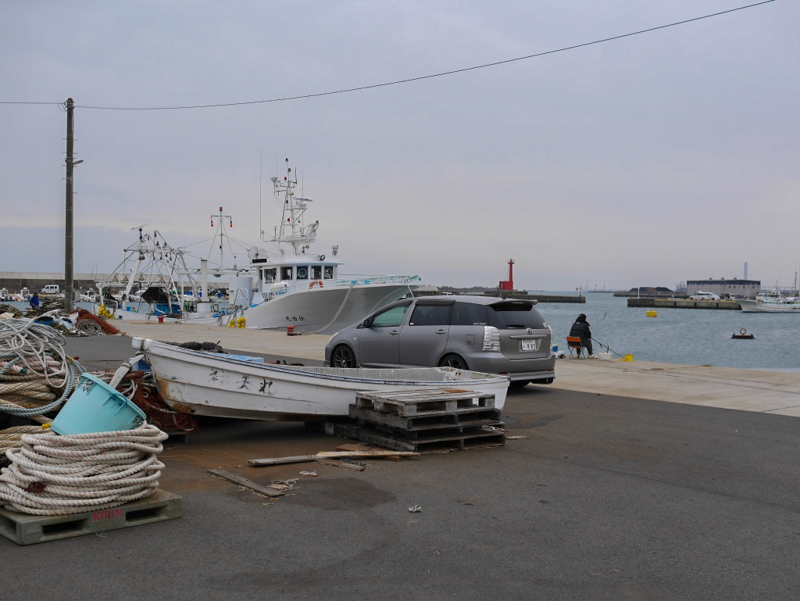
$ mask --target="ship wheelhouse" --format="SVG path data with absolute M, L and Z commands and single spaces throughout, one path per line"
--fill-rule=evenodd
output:
M 300 255 L 295 258 L 278 262 L 271 262 L 267 259 L 263 259 L 258 266 L 259 280 L 262 289 L 266 290 L 274 284 L 282 282 L 288 284 L 290 288 L 300 288 L 312 282 L 334 282 L 338 276 L 338 262 L 323 261 Z

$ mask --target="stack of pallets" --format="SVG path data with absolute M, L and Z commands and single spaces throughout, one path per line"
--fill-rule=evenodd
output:
M 379 392 L 359 392 L 356 396 L 356 402 L 348 408 L 350 417 L 357 420 L 359 426 L 350 430 L 351 437 L 392 450 L 409 451 L 461 450 L 478 446 L 495 446 L 504 444 L 505 436 L 499 410 L 495 408 L 495 395 L 460 389 L 442 388 L 424 388 L 415 390 L 403 389 Z

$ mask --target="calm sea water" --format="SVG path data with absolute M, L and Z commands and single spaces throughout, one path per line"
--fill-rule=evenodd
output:
M 566 337 L 578 313 L 585 313 L 590 324 L 594 339 L 606 345 L 618 355 L 631 354 L 635 360 L 694 365 L 708 365 L 743 368 L 800 371 L 800 346 L 795 339 L 800 331 L 800 315 L 744 313 L 739 311 L 688 309 L 657 309 L 657 318 L 646 317 L 646 308 L 627 308 L 627 298 L 619 298 L 607 293 L 585 293 L 586 304 L 540 303 L 536 307 L 554 331 L 554 344 L 566 352 Z M 756 336 L 754 340 L 735 340 L 730 336 L 743 328 Z M 7 303 L 24 310 L 28 307 L 27 303 Z M 91 310 L 91 304 L 77 302 L 77 306 Z M 552 294 L 571 295 L 575 292 L 552 292 Z M 595 344 L 595 354 L 605 349 Z
M 630 354 L 637 360 L 696 365 L 708 365 L 743 368 L 800 371 L 800 347 L 796 339 L 800 326 L 800 314 L 763 314 L 724 310 L 680 309 L 656 309 L 657 317 L 646 317 L 646 308 L 627 308 L 627 298 L 616 297 L 607 293 L 585 293 L 587 304 L 540 303 L 536 307 L 554 331 L 554 343 L 566 351 L 566 335 L 578 314 L 585 313 L 594 338 L 620 354 Z M 753 340 L 732 339 L 731 334 L 739 333 L 742 328 L 756 336 Z M 602 350 L 595 345 L 594 354 Z

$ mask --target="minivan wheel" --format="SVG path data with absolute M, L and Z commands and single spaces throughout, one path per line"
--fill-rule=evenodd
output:
M 331 357 L 331 363 L 332 367 L 350 368 L 356 367 L 356 362 L 354 353 L 347 345 L 338 345 L 333 351 Z
M 441 367 L 445 366 L 463 370 L 467 370 L 469 369 L 465 361 L 458 355 L 450 354 L 442 358 L 437 366 Z

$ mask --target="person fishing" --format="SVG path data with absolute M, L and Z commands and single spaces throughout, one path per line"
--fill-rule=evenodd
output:
M 592 349 L 592 336 L 590 328 L 590 324 L 586 321 L 586 314 L 581 313 L 572 326 L 569 335 L 571 337 L 579 337 L 581 340 L 581 344 L 582 348 L 586 348 L 588 353 L 589 358 L 596 358 Z

